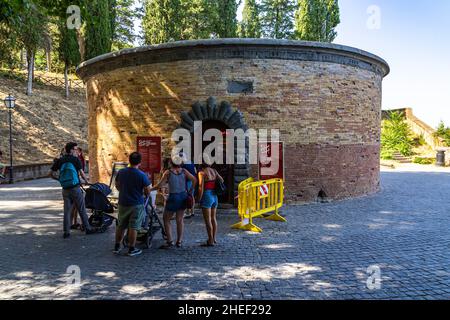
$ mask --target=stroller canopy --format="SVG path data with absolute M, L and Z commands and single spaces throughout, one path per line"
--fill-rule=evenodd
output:
M 114 212 L 114 208 L 107 197 L 113 191 L 105 184 L 97 183 L 92 185 L 86 190 L 86 194 L 85 198 L 86 208 L 96 210 L 103 211 L 106 213 L 110 213 Z

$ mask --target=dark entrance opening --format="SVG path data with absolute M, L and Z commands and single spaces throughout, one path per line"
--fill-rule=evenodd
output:
M 213 120 L 206 120 L 202 122 L 202 135 L 204 135 L 205 131 L 209 129 L 215 129 L 219 130 L 222 134 L 223 142 L 223 164 L 214 164 L 213 168 L 217 170 L 222 177 L 224 178 L 227 189 L 226 193 L 218 198 L 221 204 L 234 204 L 234 165 L 226 165 L 226 146 L 227 140 L 226 130 L 230 128 L 221 121 Z M 202 149 L 202 153 L 209 144 L 213 143 L 214 140 L 212 141 L 203 142 Z M 214 151 L 212 156 L 215 156 Z M 192 138 L 192 145 L 193 143 L 193 136 Z
M 317 202 L 322 203 L 327 203 L 329 202 L 328 197 L 324 190 L 320 190 L 318 195 L 317 198 Z

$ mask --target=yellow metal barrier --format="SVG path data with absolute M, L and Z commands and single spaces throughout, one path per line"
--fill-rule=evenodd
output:
M 254 181 L 250 178 L 240 183 L 238 190 L 238 211 L 241 221 L 238 223 L 233 225 L 232 228 L 255 232 L 262 232 L 262 229 L 253 224 L 253 218 L 262 217 L 268 220 L 286 222 L 286 219 L 279 215 L 278 210 L 283 206 L 284 192 L 284 184 L 282 179 L 274 179 L 262 181 Z

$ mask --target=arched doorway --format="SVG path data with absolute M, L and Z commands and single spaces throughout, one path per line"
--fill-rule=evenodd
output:
M 233 109 L 230 103 L 224 101 L 217 105 L 215 97 L 210 97 L 205 104 L 198 102 L 194 104 L 189 112 L 183 112 L 181 116 L 181 122 L 180 127 L 187 129 L 193 136 L 194 130 L 194 121 L 202 121 L 202 133 L 209 129 L 217 129 L 223 133 L 224 137 L 223 141 L 226 146 L 226 129 L 240 129 L 247 131 L 248 128 L 246 124 L 242 113 L 238 110 Z M 222 204 L 235 204 L 235 198 L 237 194 L 239 183 L 247 179 L 250 175 L 250 166 L 248 162 L 248 143 L 246 143 L 246 149 L 247 159 L 245 164 L 241 164 L 227 165 L 225 160 L 223 165 L 213 165 L 224 178 L 227 185 L 228 193 L 219 199 Z M 203 142 L 203 149 L 212 142 Z M 236 160 L 237 145 L 235 142 L 235 158 Z
M 223 195 L 219 197 L 219 202 L 225 204 L 234 204 L 234 164 L 226 164 L 226 154 L 224 151 L 223 155 L 222 164 L 214 164 L 213 168 L 217 170 L 224 179 L 227 187 L 227 192 Z M 223 144 L 223 150 L 226 150 L 227 137 L 226 130 L 230 128 L 224 123 L 220 121 L 214 120 L 207 120 L 202 122 L 202 136 L 208 129 L 215 129 L 219 130 L 222 134 Z M 209 142 L 203 142 L 202 151 L 213 141 Z M 215 151 L 211 156 L 216 157 Z M 192 145 L 193 143 L 193 136 L 192 138 Z

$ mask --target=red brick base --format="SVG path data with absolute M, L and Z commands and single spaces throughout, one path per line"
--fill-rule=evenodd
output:
M 377 192 L 380 186 L 380 166 L 379 161 L 380 149 L 379 145 L 342 145 L 338 146 L 313 144 L 311 145 L 288 145 L 285 150 L 286 178 L 285 184 L 289 202 L 307 202 L 316 201 L 321 190 L 330 199 L 336 200 L 360 196 Z

